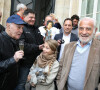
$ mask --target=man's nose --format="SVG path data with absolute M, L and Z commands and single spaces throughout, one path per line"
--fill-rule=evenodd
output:
M 69 28 L 68 24 L 66 27 L 67 28 Z
M 83 28 L 85 29 L 81 32 L 84 34 L 88 33 L 87 32 L 86 28 Z

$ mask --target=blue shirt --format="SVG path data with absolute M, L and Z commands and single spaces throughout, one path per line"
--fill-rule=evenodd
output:
M 90 46 L 92 42 L 92 40 L 90 41 L 83 47 L 80 45 L 80 40 L 78 40 L 77 43 L 77 47 L 76 48 L 79 53 L 82 53 L 86 51 Z

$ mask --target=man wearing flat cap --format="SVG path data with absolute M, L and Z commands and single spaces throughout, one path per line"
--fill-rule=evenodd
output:
M 18 74 L 18 61 L 22 58 L 23 58 L 24 53 L 21 49 L 20 51 L 19 48 L 17 44 L 17 42 L 21 35 L 23 31 L 23 25 L 26 24 L 20 17 L 21 16 L 15 15 L 10 16 L 7 20 L 6 24 L 6 28 L 5 31 L 0 34 L 0 90 L 14 90 L 14 89 L 16 86 Z

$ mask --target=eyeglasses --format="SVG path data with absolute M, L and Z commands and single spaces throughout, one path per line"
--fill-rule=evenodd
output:
M 85 29 L 87 31 L 91 31 L 93 29 L 90 27 L 79 27 L 79 30 L 82 31 Z

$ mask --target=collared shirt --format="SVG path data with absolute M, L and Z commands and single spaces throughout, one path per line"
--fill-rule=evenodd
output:
M 78 40 L 77 43 L 77 47 L 76 48 L 79 53 L 83 53 L 84 52 L 91 46 L 92 40 L 90 41 L 83 47 L 80 45 L 80 40 Z
M 63 36 L 63 38 L 62 38 L 64 41 L 63 45 L 62 43 L 61 46 L 60 53 L 58 61 L 60 60 L 65 46 L 67 44 L 70 42 L 71 34 L 71 32 L 67 37 L 64 33 Z
M 77 42 L 77 46 L 75 50 L 72 62 L 71 67 L 68 78 L 68 90 L 83 90 L 84 86 L 84 84 L 86 72 L 87 63 L 90 49 L 90 46 L 92 42 L 92 41 L 92 40 L 88 42 L 90 43 L 87 43 L 83 48 L 80 44 L 80 41 Z

